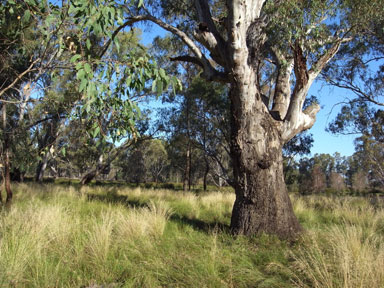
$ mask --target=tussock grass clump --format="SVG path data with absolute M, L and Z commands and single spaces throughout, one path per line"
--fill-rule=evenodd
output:
M 140 237 L 146 237 L 146 236 L 155 238 L 163 235 L 167 221 L 173 213 L 172 209 L 168 205 L 167 203 L 160 201 L 151 201 L 148 208 L 134 209 L 126 213 L 119 212 L 115 217 L 118 224 L 117 229 L 118 237 L 119 241 L 124 241 L 133 240 Z
M 309 230 L 303 238 L 303 243 L 290 252 L 294 260 L 291 268 L 293 272 L 293 282 L 295 286 L 300 287 L 384 287 L 384 211 L 375 209 L 369 203 L 368 199 L 347 197 L 329 199 L 321 196 L 313 196 L 304 198 L 295 199 L 294 204 L 295 210 L 308 224 L 316 229 Z
M 292 254 L 295 261 L 293 266 L 296 271 L 294 283 L 299 287 L 384 287 L 384 245 L 383 238 L 364 230 L 359 226 L 349 226 L 339 227 L 335 226 L 327 229 L 326 233 L 310 233 L 300 250 Z

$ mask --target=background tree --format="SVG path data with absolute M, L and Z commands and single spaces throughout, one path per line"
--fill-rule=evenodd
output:
M 207 184 L 209 175 L 216 178 L 220 177 L 230 183 L 226 166 L 224 162 L 225 154 L 229 154 L 229 127 L 228 123 L 229 105 L 225 92 L 225 86 L 217 83 L 208 83 L 198 77 L 194 77 L 185 92 L 180 98 L 181 102 L 173 102 L 173 108 L 167 109 L 161 112 L 161 130 L 168 134 L 169 139 L 174 139 L 169 143 L 172 145 L 177 143 L 181 144 L 181 136 L 185 137 L 186 146 L 190 145 L 190 171 L 190 179 L 196 178 L 194 174 L 202 174 L 203 182 L 203 189 L 207 189 Z M 187 114 L 189 120 L 186 122 Z M 177 152 L 174 148 L 172 152 Z
M 149 140 L 143 143 L 144 149 L 143 148 L 144 154 L 143 152 L 144 163 L 147 168 L 147 170 L 150 174 L 152 181 L 156 183 L 164 181 L 165 177 L 165 171 L 167 167 L 169 161 L 167 152 L 164 145 L 163 141 L 156 139 L 152 139 L 154 140 Z
M 375 185 L 383 187 L 384 172 L 384 152 L 384 115 L 383 110 L 372 108 L 366 102 L 351 102 L 348 106 L 344 106 L 333 122 L 329 126 L 329 130 L 333 133 L 352 134 L 361 135 L 355 139 L 355 149 L 356 151 L 354 157 L 359 164 L 359 170 L 364 170 L 369 172 L 371 182 L 375 183 Z
M 325 190 L 327 186 L 326 176 L 324 173 L 320 164 L 315 164 L 313 168 L 312 169 L 310 176 L 311 184 L 310 188 L 311 186 L 310 192 L 313 193 L 323 193 Z
M 143 154 L 141 150 L 137 147 L 132 150 L 126 150 L 120 157 L 116 159 L 115 165 L 119 168 L 119 175 L 126 181 L 130 183 L 135 183 L 138 185 L 146 181 L 146 176 L 147 172 L 145 167 Z
M 346 187 L 345 183 L 345 179 L 343 177 L 341 173 L 333 172 L 331 172 L 329 182 L 329 187 L 334 191 L 344 192 Z
M 353 191 L 360 192 L 364 192 L 368 186 L 368 183 L 367 174 L 360 170 L 359 170 L 354 173 L 353 172 L 351 183 L 352 184 L 351 186 L 353 190 Z
M 384 104 L 383 84 L 384 60 L 384 34 L 382 28 L 384 22 L 383 7 L 382 3 L 364 1 L 356 2 L 352 0 L 346 2 L 351 4 L 350 13 L 346 21 L 357 28 L 351 31 L 355 37 L 349 44 L 344 46 L 338 55 L 322 74 L 322 78 L 332 85 L 349 91 L 353 96 L 344 100 L 348 103 L 343 105 L 340 112 L 328 128 L 332 133 L 347 134 L 355 134 L 359 137 L 355 140 L 356 156 L 361 158 L 361 167 L 354 172 L 359 173 L 363 170 L 368 171 L 373 182 L 382 186 L 381 176 L 382 172 L 382 140 L 379 135 L 382 124 L 382 108 Z
M 16 127 L 21 125 L 26 109 L 27 104 L 30 100 L 32 87 L 42 74 L 46 72 L 53 64 L 56 58 L 58 49 L 51 45 L 55 42 L 54 38 L 58 36 L 58 31 L 49 27 L 47 14 L 59 16 L 60 12 L 53 5 L 49 5 L 44 1 L 37 3 L 34 1 L 0 1 L 0 37 L 2 40 L 0 44 L 0 98 L 2 109 L 2 155 L 4 171 L 4 183 L 7 196 L 7 202 L 10 202 L 12 198 L 12 193 L 10 185 L 11 161 L 11 153 L 12 133 Z M 20 121 L 13 122 L 16 126 L 10 127 L 9 112 L 18 114 Z M 62 25 L 65 20 L 64 14 L 58 20 Z M 43 26 L 45 30 L 37 28 Z

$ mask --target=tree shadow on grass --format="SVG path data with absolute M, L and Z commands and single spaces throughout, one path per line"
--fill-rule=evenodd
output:
M 194 218 L 190 218 L 186 216 L 177 214 L 173 214 L 169 219 L 171 221 L 178 224 L 183 225 L 187 225 L 195 229 L 206 233 L 210 233 L 213 231 L 219 231 L 227 233 L 230 233 L 230 229 L 229 225 L 216 221 L 209 222 L 202 220 Z M 87 194 L 88 201 L 97 201 L 114 204 L 120 204 L 125 206 L 130 209 L 135 208 L 144 208 L 149 207 L 148 201 L 143 202 L 138 200 L 130 199 L 126 196 L 122 195 L 118 195 L 112 190 L 105 195 L 95 194 Z
M 97 201 L 114 204 L 120 204 L 125 206 L 128 208 L 143 208 L 148 207 L 148 206 L 147 202 L 142 202 L 138 200 L 129 199 L 127 196 L 114 194 L 109 192 L 105 195 L 95 194 L 87 194 L 87 197 L 88 201 Z
M 170 219 L 169 220 L 178 224 L 191 226 L 193 229 L 201 231 L 206 233 L 210 233 L 213 231 L 218 231 L 226 233 L 230 233 L 230 229 L 229 225 L 217 221 L 209 222 L 194 218 L 190 218 L 182 215 L 174 214 L 170 217 Z

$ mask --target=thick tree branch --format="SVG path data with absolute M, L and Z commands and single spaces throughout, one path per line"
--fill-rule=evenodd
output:
M 289 99 L 291 95 L 291 88 L 290 79 L 291 75 L 294 65 L 294 58 L 287 60 L 285 56 L 277 49 L 271 49 L 274 54 L 277 65 L 277 71 L 273 105 L 271 111 L 272 116 L 276 119 L 281 120 L 285 118 L 288 108 L 289 103 Z
M 282 140 L 286 143 L 296 135 L 301 132 L 305 130 L 310 129 L 314 124 L 316 120 L 316 116 L 320 109 L 320 106 L 316 103 L 314 103 L 302 112 L 301 111 L 298 113 L 294 115 L 296 116 L 290 120 L 292 121 L 287 121 L 284 123 L 282 135 Z
M 285 119 L 285 121 L 294 123 L 301 118 L 303 104 L 308 91 L 314 79 L 309 76 L 307 69 L 306 59 L 304 56 L 303 51 L 298 41 L 297 40 L 293 49 L 294 53 L 294 71 L 296 79 L 294 90 L 291 96 L 291 99 Z
M 42 119 L 36 121 L 32 123 L 27 125 L 26 128 L 28 129 L 33 128 L 33 127 L 38 125 L 44 122 L 55 119 L 56 118 L 60 119 L 64 119 L 67 118 L 67 115 L 55 115 L 47 117 L 46 117 Z
M 203 64 L 200 62 L 198 58 L 188 55 L 180 55 L 182 56 L 178 56 L 169 58 L 171 62 L 172 61 L 176 61 L 189 62 L 197 65 L 201 67 L 202 68 L 204 68 Z
M 348 42 L 352 40 L 351 38 L 338 38 L 334 43 L 331 48 L 330 48 L 323 53 L 319 58 L 312 66 L 308 73 L 310 78 L 315 79 L 324 68 L 329 61 L 335 56 L 339 49 L 342 43 Z
M 102 58 L 108 49 L 110 45 L 114 39 L 122 29 L 123 29 L 134 24 L 134 23 L 138 21 L 133 20 L 131 21 L 127 21 L 122 25 L 119 26 L 113 33 L 111 37 L 105 44 L 101 52 L 98 56 L 100 58 Z
M 330 48 L 326 50 L 312 66 L 308 72 L 305 57 L 298 41 L 296 41 L 294 49 L 294 69 L 296 78 L 296 82 L 285 120 L 282 136 L 284 141 L 288 141 L 298 133 L 312 127 L 316 119 L 316 115 L 320 109 L 319 104 L 313 104 L 304 111 L 302 111 L 302 108 L 309 89 L 314 80 L 326 65 L 335 55 L 338 51 L 342 43 L 350 41 L 350 38 L 347 38 L 338 38 Z
M 203 75 L 206 79 L 215 81 L 228 82 L 228 79 L 224 79 L 224 74 L 216 70 L 211 64 L 209 59 L 207 59 L 200 49 L 194 42 L 187 34 L 176 27 L 164 22 L 161 20 L 149 14 L 145 15 L 140 15 L 129 18 L 122 26 L 126 27 L 135 23 L 143 21 L 148 21 L 156 24 L 166 30 L 177 36 L 185 43 L 195 56 L 198 61 L 202 64 L 203 70 Z
M 308 74 L 306 61 L 307 61 L 303 53 L 303 51 L 298 41 L 295 42 L 294 53 L 294 71 L 296 79 L 295 90 L 298 91 L 302 89 L 307 84 L 309 80 L 309 76 Z M 295 91 L 294 94 L 296 94 Z
M 206 0 L 195 0 L 195 5 L 196 9 L 199 19 L 200 23 L 198 28 L 194 34 L 195 38 L 202 44 L 211 52 L 211 56 L 216 62 L 224 67 L 228 66 L 227 65 L 226 60 L 227 50 L 227 46 L 226 42 L 220 33 L 219 33 L 210 13 L 210 8 Z
M 217 42 L 224 42 L 223 38 L 218 31 L 211 14 L 209 5 L 207 0 L 195 0 L 195 5 L 196 9 L 199 19 L 200 22 L 206 24 L 209 32 L 211 32 L 214 36 L 216 38 Z

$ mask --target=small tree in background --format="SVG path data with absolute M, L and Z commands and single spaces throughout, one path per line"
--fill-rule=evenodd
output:
M 345 180 L 341 174 L 336 172 L 331 172 L 330 177 L 330 187 L 333 191 L 338 192 L 342 192 L 346 189 Z
M 363 172 L 364 171 L 359 170 L 352 175 L 352 187 L 353 191 L 359 192 L 363 192 L 369 187 L 368 182 L 367 173 Z

